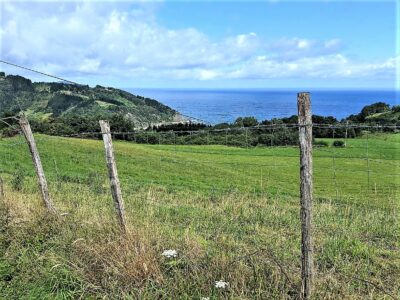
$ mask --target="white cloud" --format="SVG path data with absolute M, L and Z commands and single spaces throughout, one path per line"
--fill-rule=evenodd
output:
M 79 71 L 91 73 L 93 73 L 99 70 L 100 62 L 98 59 L 84 59 L 81 66 L 79 67 Z
M 300 49 L 308 49 L 310 47 L 310 43 L 309 41 L 304 39 L 300 39 L 297 43 L 297 47 Z
M 390 58 L 383 62 L 371 63 L 363 63 L 350 60 L 342 54 L 324 55 L 322 56 L 301 58 L 291 61 L 261 60 L 257 58 L 250 61 L 227 75 L 232 78 L 301 78 L 305 77 L 312 78 L 365 78 L 378 76 L 382 79 L 394 79 L 396 63 L 400 58 Z
M 261 37 L 256 32 L 249 32 L 214 40 L 195 28 L 168 29 L 160 25 L 157 21 L 153 5 L 145 3 L 133 5 L 129 3 L 76 3 L 72 2 L 54 3 L 41 2 L 33 4 L 5 2 L 3 6 L 2 24 L 0 29 L 1 49 L 1 58 L 72 79 L 91 74 L 119 78 L 130 78 L 191 79 L 206 80 L 240 78 L 342 78 L 381 77 L 394 78 L 397 59 L 393 58 L 372 63 L 357 61 L 341 54 L 342 46 L 340 39 L 316 40 L 297 37 L 287 38 L 271 41 Z

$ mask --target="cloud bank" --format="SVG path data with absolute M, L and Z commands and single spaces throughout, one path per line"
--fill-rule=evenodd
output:
M 20 3 L 2 2 L 2 20 L 0 30 L 1 58 L 9 61 L 70 78 L 78 78 L 84 76 L 104 76 L 116 78 L 134 78 L 190 80 L 242 79 L 313 78 L 319 79 L 374 78 L 394 80 L 396 67 L 400 58 L 392 57 L 381 61 L 367 62 L 343 55 L 344 46 L 340 39 L 316 40 L 299 37 L 284 37 L 278 40 L 270 40 L 266 37 L 261 37 L 255 32 L 247 32 L 214 40 L 196 28 L 169 29 L 162 26 L 157 22 L 157 16 L 154 4 L 140 3 L 133 5 L 129 3 L 70 3 Z

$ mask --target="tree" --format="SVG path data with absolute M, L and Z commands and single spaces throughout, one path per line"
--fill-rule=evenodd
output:
M 361 110 L 360 117 L 361 121 L 363 121 L 369 116 L 374 114 L 379 113 L 385 112 L 390 110 L 390 106 L 387 104 L 383 102 L 378 102 L 371 105 L 366 106 Z
M 235 126 L 244 127 L 248 127 L 257 126 L 258 124 L 258 122 L 256 118 L 254 117 L 240 117 L 236 119 L 234 123 Z

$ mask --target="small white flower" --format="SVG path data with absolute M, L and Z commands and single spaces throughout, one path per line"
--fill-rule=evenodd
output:
M 225 282 L 221 280 L 215 282 L 215 286 L 216 288 L 220 288 L 224 289 L 228 287 L 229 285 L 229 283 L 227 282 Z
M 178 257 L 177 256 L 177 251 L 175 250 L 170 249 L 168 250 L 164 250 L 162 254 L 164 256 L 168 258 Z
M 210 300 L 210 298 L 208 297 L 202 297 L 201 300 Z

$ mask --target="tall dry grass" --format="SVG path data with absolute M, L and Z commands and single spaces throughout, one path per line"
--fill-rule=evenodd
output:
M 107 193 L 94 194 L 89 187 L 64 182 L 53 195 L 62 216 L 49 216 L 43 208 L 38 195 L 29 191 L 16 192 L 6 186 L 6 196 L 1 205 L 1 224 L 0 297 L 8 299 L 30 298 L 39 299 L 200 299 L 205 296 L 214 299 L 297 299 L 299 289 L 300 259 L 298 207 L 298 200 L 284 195 L 265 195 L 257 197 L 253 194 L 235 193 L 208 196 L 186 192 L 172 192 L 160 187 L 144 188 L 125 197 L 129 227 L 126 236 L 119 231 L 110 197 Z M 324 202 L 315 204 L 315 232 L 316 266 L 315 299 L 386 299 L 399 296 L 400 259 L 398 253 L 398 225 L 395 206 L 392 210 L 360 210 L 356 207 L 343 207 Z M 178 258 L 168 259 L 160 254 L 166 249 L 177 249 Z M 217 279 L 229 282 L 228 289 L 218 289 L 213 285 Z

